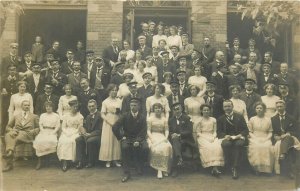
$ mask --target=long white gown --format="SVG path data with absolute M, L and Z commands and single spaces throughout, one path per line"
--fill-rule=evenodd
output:
M 69 102 L 73 100 L 77 100 L 77 97 L 73 95 L 72 95 L 69 97 L 65 95 L 64 95 L 60 97 L 58 107 L 57 113 L 58 113 L 62 121 L 64 115 L 69 114 L 70 114 L 70 111 L 71 107 L 69 106 Z

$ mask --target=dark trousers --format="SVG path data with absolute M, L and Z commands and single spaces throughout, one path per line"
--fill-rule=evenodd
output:
M 236 168 L 238 167 L 240 163 L 242 150 L 245 144 L 245 140 L 239 139 L 237 140 L 223 140 L 221 144 L 225 157 L 225 162 L 228 166 L 230 163 L 232 167 Z
M 294 145 L 294 140 L 292 136 L 287 136 L 281 140 L 280 149 L 280 154 L 287 154 L 289 149 Z
M 188 143 L 182 141 L 180 137 L 174 137 L 176 138 L 171 138 L 170 142 L 172 146 L 173 152 L 173 162 L 172 167 L 175 168 L 177 166 L 178 160 L 183 158 L 182 153 L 184 152 L 188 152 L 192 154 L 193 150 L 192 145 L 191 145 Z
M 123 170 L 125 174 L 130 174 L 130 166 L 132 159 L 136 160 L 133 162 L 135 163 L 137 168 L 142 169 L 144 162 L 147 161 L 148 147 L 148 142 L 147 144 L 146 140 L 142 141 L 138 147 L 134 147 L 133 145 L 133 141 L 125 139 L 126 140 L 121 141 L 121 145 L 122 159 Z
M 296 175 L 295 178 L 295 184 L 296 188 L 298 188 L 299 190 L 300 186 L 300 151 L 296 150 L 295 151 L 295 172 L 296 170 L 295 175 Z
M 292 173 L 292 167 L 297 161 L 297 160 L 295 161 L 297 153 L 292 149 L 291 148 L 294 144 L 294 140 L 292 136 L 287 136 L 281 140 L 280 149 L 280 155 L 283 154 L 285 154 L 285 159 L 280 161 L 280 169 L 281 175 L 285 175 L 286 176 Z M 299 160 L 298 162 L 300 162 Z
M 85 162 L 87 159 L 87 162 L 93 164 L 97 161 L 99 153 L 100 143 L 100 134 L 99 136 L 95 136 L 89 137 L 86 139 L 82 136 L 78 137 L 76 140 L 76 161 L 81 162 Z

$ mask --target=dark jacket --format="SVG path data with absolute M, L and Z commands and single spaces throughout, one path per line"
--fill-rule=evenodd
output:
M 38 115 L 42 115 L 41 114 L 46 112 L 44 105 L 45 102 L 47 101 L 51 101 L 53 105 L 53 111 L 56 112 L 58 107 L 59 97 L 57 95 L 53 94 L 50 95 L 50 99 L 47 98 L 49 97 L 45 94 L 41 94 L 43 95 L 39 95 L 37 98 L 36 105 L 35 103 L 34 113 Z
M 118 46 L 118 51 L 115 52 L 111 44 L 110 46 L 106 47 L 103 52 L 102 56 L 105 62 L 108 64 L 111 62 L 109 61 L 117 62 L 120 49 Z
M 83 126 L 87 133 L 90 133 L 90 136 L 88 137 L 96 136 L 100 136 L 102 131 L 102 127 L 103 121 L 101 117 L 101 115 L 99 111 L 97 111 L 94 115 L 94 116 L 90 114 L 85 118 L 85 121 Z
M 276 115 L 271 118 L 272 125 L 273 131 L 273 135 L 281 136 L 282 134 L 289 133 L 293 136 L 297 137 L 298 139 L 300 138 L 299 133 L 299 127 L 297 123 L 293 117 L 286 113 L 285 116 L 284 123 L 283 121 L 283 126 L 281 129 L 281 125 L 280 118 L 279 114 Z
M 224 114 L 223 107 L 223 103 L 224 99 L 222 95 L 214 94 L 213 98 L 213 102 L 211 106 L 212 110 L 212 116 L 217 119 L 222 115 Z M 205 103 L 210 105 L 207 93 L 206 95 L 203 96 Z
M 240 94 L 240 99 L 244 101 L 245 102 L 248 116 L 249 119 L 257 114 L 256 113 L 254 106 L 256 102 L 261 101 L 261 96 L 253 91 L 249 96 L 247 95 L 246 91 L 242 91 Z
M 105 89 L 106 89 L 110 81 L 111 77 L 111 70 L 112 70 L 110 66 L 107 64 L 104 65 L 106 66 L 103 66 L 101 78 L 101 82 L 104 88 Z M 95 86 L 97 70 L 97 67 L 98 66 L 94 65 L 90 74 L 90 85 L 93 89 Z

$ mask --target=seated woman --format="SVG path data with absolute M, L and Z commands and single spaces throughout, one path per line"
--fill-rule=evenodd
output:
M 148 131 L 147 129 L 148 139 L 148 144 L 150 148 L 150 166 L 158 171 L 157 176 L 159 179 L 163 178 L 163 175 L 167 176 L 170 171 L 172 155 L 172 147 L 169 141 L 168 140 L 169 132 L 167 120 L 162 116 L 162 112 L 163 106 L 159 103 L 154 103 L 153 108 L 155 115 L 148 117 L 147 121 Z
M 272 136 L 272 128 L 271 119 L 265 116 L 266 106 L 263 102 L 257 102 L 254 107 L 257 115 L 251 118 L 248 125 L 249 129 L 249 138 L 248 157 L 250 164 L 254 169 L 256 174 L 263 173 L 272 173 L 274 164 L 274 157 L 271 140 Z
M 82 130 L 83 126 L 83 116 L 80 114 L 79 109 L 79 104 L 77 100 L 73 100 L 69 102 L 69 104 L 71 108 L 71 112 L 63 117 L 62 128 L 62 132 L 58 142 L 57 150 L 57 154 L 60 161 L 62 161 L 62 169 L 64 172 L 68 170 L 68 161 L 75 161 L 76 155 L 76 138 L 79 137 L 80 131 Z
M 266 111 L 265 116 L 270 118 L 276 115 L 276 102 L 281 99 L 279 97 L 275 95 L 275 88 L 276 88 L 274 84 L 269 83 L 264 86 L 264 89 L 266 93 L 266 95 L 262 96 L 261 97 L 262 102 L 266 105 Z
M 233 105 L 233 111 L 244 116 L 244 118 L 247 124 L 248 124 L 248 116 L 245 102 L 239 98 L 240 93 L 241 89 L 242 88 L 238 85 L 232 85 L 229 87 L 229 91 L 230 91 L 232 96 L 230 100 L 232 101 Z
M 197 140 L 200 156 L 201 163 L 204 168 L 208 168 L 209 167 L 212 169 L 211 172 L 213 176 L 219 176 L 221 173 L 217 167 L 224 166 L 224 162 L 223 151 L 221 146 L 221 142 L 222 141 L 217 138 L 217 128 L 216 119 L 212 117 L 210 117 L 211 111 L 211 106 L 207 104 L 203 104 L 200 108 L 201 114 L 202 112 L 202 117 L 198 118 L 194 123 L 194 129 L 196 129 L 197 135 Z
M 63 117 L 63 116 L 69 113 L 70 113 L 70 108 L 71 110 L 69 103 L 69 102 L 73 100 L 77 100 L 77 96 L 72 95 L 72 88 L 70 84 L 66 84 L 64 87 L 65 95 L 64 95 L 60 97 L 58 106 L 57 113 L 59 114 L 61 121 Z
M 141 61 L 137 62 L 137 69 L 134 76 L 135 76 L 135 80 L 137 81 L 138 85 L 137 84 L 138 88 L 143 86 L 144 82 L 143 78 L 143 74 L 145 73 L 146 62 L 143 60 L 139 60 Z
M 40 132 L 39 133 L 36 137 L 33 143 L 33 147 L 35 148 L 37 157 L 38 157 L 38 162 L 36 167 L 36 171 L 42 167 L 42 158 L 47 155 L 56 152 L 57 144 L 57 133 L 60 127 L 60 119 L 59 115 L 53 112 L 53 104 L 50 100 L 49 102 L 45 102 L 44 106 L 46 110 L 46 113 L 41 114 L 40 118 L 39 123 Z

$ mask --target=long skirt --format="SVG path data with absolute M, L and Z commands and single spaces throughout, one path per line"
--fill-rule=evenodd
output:
M 76 155 L 76 141 L 75 141 L 78 136 L 79 138 L 79 134 L 75 134 L 69 137 L 62 133 L 58 141 L 57 152 L 57 153 L 59 160 L 70 160 L 75 161 Z
M 155 169 L 158 170 L 165 172 L 170 172 L 172 161 L 172 147 L 170 143 L 166 138 L 164 134 L 160 133 L 154 133 L 156 132 L 152 133 L 153 140 L 152 141 L 154 142 L 150 142 L 150 140 L 148 140 L 149 148 L 150 146 L 150 166 Z
M 33 147 L 35 148 L 37 157 L 38 156 L 42 156 L 47 155 L 51 153 L 55 153 L 56 151 L 58 141 L 57 139 L 57 135 L 53 134 L 53 130 L 50 130 L 46 129 L 42 131 L 41 131 L 36 137 L 33 143 Z
M 197 139 L 200 156 L 200 159 L 203 167 L 205 168 L 215 166 L 224 166 L 224 160 L 223 151 L 221 145 L 221 140 L 214 138 L 212 134 L 200 134 L 198 138 Z
M 99 160 L 106 161 L 120 160 L 121 158 L 121 148 L 120 143 L 117 139 L 113 133 L 112 128 L 105 120 L 103 123 L 102 130 L 101 141 L 101 145 L 99 155 Z M 113 124 L 117 121 L 118 117 L 118 116 L 114 114 L 108 113 L 107 116 L 109 119 L 111 124 Z

